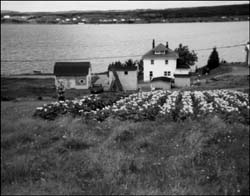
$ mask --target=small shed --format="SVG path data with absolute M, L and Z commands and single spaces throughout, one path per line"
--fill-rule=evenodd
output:
M 174 78 L 175 87 L 190 87 L 190 75 L 189 73 L 187 74 L 174 74 L 175 80 Z
M 61 83 L 63 85 L 65 89 L 88 89 L 91 85 L 91 67 L 90 62 L 56 62 L 54 66 L 55 84 L 57 88 Z
M 150 83 L 151 83 L 151 88 L 158 89 L 168 90 L 171 89 L 171 85 L 173 80 L 172 78 L 161 76 L 163 77 L 156 77 L 152 79 Z
M 113 66 L 108 70 L 109 72 L 109 83 L 112 87 L 112 83 L 115 81 L 116 81 L 121 84 L 123 90 L 136 90 L 138 89 L 137 72 L 137 67 L 135 66 Z

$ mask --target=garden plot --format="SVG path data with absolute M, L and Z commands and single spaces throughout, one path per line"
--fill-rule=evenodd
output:
M 75 116 L 81 116 L 85 119 L 93 119 L 98 121 L 102 121 L 109 117 L 117 118 L 121 120 L 132 120 L 136 121 L 149 120 L 155 120 L 158 118 L 167 118 L 173 120 L 192 118 L 198 118 L 212 113 L 223 114 L 233 114 L 246 117 L 249 112 L 249 95 L 242 92 L 231 90 L 215 90 L 193 91 L 168 91 L 158 90 L 157 91 L 134 93 L 129 95 L 120 94 L 115 96 L 103 97 L 99 95 L 93 95 L 85 96 L 81 99 L 77 100 L 69 100 L 51 103 L 52 104 L 46 104 L 42 107 L 36 108 L 35 116 L 39 116 L 45 119 L 55 119 L 57 116 L 69 113 Z

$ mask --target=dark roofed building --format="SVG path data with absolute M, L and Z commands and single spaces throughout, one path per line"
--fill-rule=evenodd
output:
M 91 83 L 91 66 L 90 62 L 56 62 L 54 66 L 54 75 L 56 76 L 55 83 L 57 87 L 60 83 L 61 84 L 66 88 L 64 89 L 72 89 L 70 88 L 79 89 L 87 89 L 90 87 Z
M 158 58 L 163 59 L 167 59 L 171 58 L 176 59 L 180 56 L 177 55 L 179 54 L 175 52 L 169 48 L 168 49 L 168 45 L 166 45 L 166 46 L 161 43 L 158 45 L 154 48 L 153 48 L 141 57 L 144 59 L 153 59 L 155 58 L 160 59 Z
M 56 62 L 54 68 L 54 75 L 59 76 L 85 76 L 89 74 L 90 67 L 90 62 Z

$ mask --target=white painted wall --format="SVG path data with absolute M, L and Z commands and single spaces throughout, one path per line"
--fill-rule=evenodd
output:
M 153 81 L 155 82 L 151 82 L 151 87 L 155 88 L 159 88 L 165 90 L 170 90 L 171 88 L 171 83 L 170 82 L 160 81 Z
M 171 73 L 171 75 L 167 77 L 169 77 L 174 78 L 174 74 L 176 70 L 176 59 L 168 59 L 168 64 L 165 64 L 165 59 L 152 59 L 154 60 L 154 64 L 152 66 L 151 61 L 151 59 L 145 59 L 143 60 L 144 70 L 144 81 L 150 81 L 150 71 L 154 72 L 153 73 L 153 77 L 159 77 L 164 76 L 164 72 L 166 71 L 170 71 Z
M 129 74 L 125 75 L 124 71 L 117 71 L 117 73 L 121 83 L 124 90 L 137 90 L 138 88 L 137 75 L 137 71 L 127 71 L 128 73 Z M 111 71 L 109 71 L 109 83 L 110 85 L 113 79 L 114 79 L 113 72 Z
M 175 74 L 189 74 L 190 70 L 191 69 L 176 69 Z
M 67 89 L 88 89 L 91 83 L 91 76 L 87 75 L 89 76 L 76 76 L 78 77 L 70 76 L 62 76 L 56 77 L 55 82 L 56 87 L 58 87 L 59 83 L 59 81 L 62 82 L 66 90 Z M 76 82 L 81 80 L 86 80 L 86 83 L 84 84 L 77 84 L 80 82 Z
M 189 87 L 190 85 L 190 78 L 188 77 L 182 77 L 184 78 L 180 77 L 175 77 L 175 87 Z

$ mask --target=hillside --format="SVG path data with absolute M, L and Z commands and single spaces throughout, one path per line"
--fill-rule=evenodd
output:
M 23 12 L 1 11 L 1 23 L 9 23 L 13 22 L 15 23 L 17 19 L 19 19 L 28 23 L 57 23 L 61 24 L 94 23 L 142 23 L 165 22 L 197 22 L 220 21 L 232 21 L 249 20 L 249 4 L 242 4 L 240 5 L 214 6 L 210 7 L 177 8 L 166 9 L 156 10 L 147 9 L 145 10 L 141 9 L 137 10 L 116 11 L 112 10 L 108 11 L 88 11 L 46 12 Z M 10 17 L 6 17 L 7 14 Z
M 166 97 L 166 92 L 155 91 L 138 98 L 137 93 L 129 97 L 121 98 L 109 112 L 113 112 L 117 114 L 100 119 L 105 109 L 95 110 L 93 118 L 87 116 L 89 107 L 99 107 L 114 101 L 114 98 L 120 95 L 111 95 L 95 99 L 82 99 L 75 102 L 73 106 L 69 102 L 48 104 L 44 101 L 19 101 L 1 102 L 1 194 L 46 195 L 60 194 L 65 195 L 186 195 L 249 195 L 249 105 L 249 95 L 238 91 L 219 90 L 202 92 L 198 91 L 189 92 L 185 91 L 174 92 Z M 160 104 L 171 106 L 172 114 L 168 112 L 166 107 L 166 114 L 154 114 Z M 39 111 L 47 115 L 32 116 L 35 111 Z M 67 106 L 68 114 L 61 110 L 63 106 Z M 175 107 L 172 108 L 174 102 L 173 97 L 177 97 Z M 82 108 L 83 110 L 82 116 L 76 113 Z M 227 102 L 229 95 L 231 103 Z M 142 107 L 147 110 L 141 111 Z M 157 97 L 157 104 L 154 103 Z M 139 105 L 140 109 L 135 110 Z M 144 104 L 140 104 L 141 99 Z

